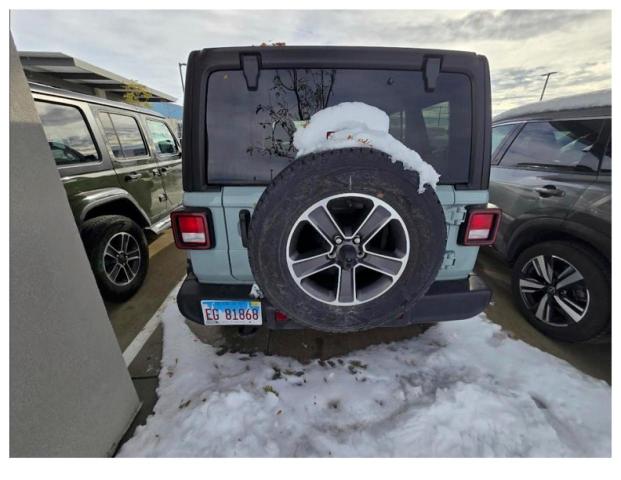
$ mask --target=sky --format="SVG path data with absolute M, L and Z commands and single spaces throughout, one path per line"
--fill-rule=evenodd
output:
M 546 92 L 546 98 L 575 94 L 611 87 L 611 12 L 606 10 L 507 10 L 503 11 L 409 10 L 281 10 L 275 11 L 227 10 L 174 11 L 88 10 L 12 10 L 11 29 L 18 50 L 53 51 L 62 52 L 175 96 L 182 104 L 182 88 L 177 63 L 185 62 L 190 51 L 209 47 L 255 45 L 265 42 L 284 42 L 288 45 L 335 45 L 433 48 L 472 51 L 487 56 L 490 63 L 494 114 L 538 99 L 544 83 L 543 72 L 558 71 L 550 80 Z

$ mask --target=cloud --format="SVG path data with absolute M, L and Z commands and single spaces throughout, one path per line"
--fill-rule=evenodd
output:
M 458 20 L 448 20 L 442 26 L 446 33 L 450 33 L 452 40 L 462 39 L 467 40 L 481 39 L 492 40 L 519 40 L 544 36 L 551 31 L 558 30 L 574 25 L 578 22 L 587 22 L 594 18 L 607 15 L 606 12 L 599 11 L 557 10 L 508 10 L 499 12 L 487 11 L 475 11 Z
M 611 26 L 611 11 L 561 10 L 456 11 L 404 10 L 365 11 L 361 10 L 196 11 L 149 11 L 115 10 L 105 11 L 20 10 L 11 12 L 11 29 L 19 50 L 61 51 L 181 98 L 182 94 L 177 62 L 184 62 L 191 50 L 209 47 L 258 44 L 271 41 L 283 41 L 290 45 L 356 45 L 436 48 L 475 51 L 488 57 L 492 75 L 494 113 L 538 98 L 543 84 L 542 73 L 556 69 L 559 73 L 551 78 L 548 90 L 550 96 L 572 94 L 610 86 Z

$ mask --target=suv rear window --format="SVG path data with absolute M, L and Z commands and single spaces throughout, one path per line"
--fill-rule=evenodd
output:
M 425 91 L 423 72 L 400 70 L 316 69 L 280 69 L 276 70 L 261 70 L 257 91 L 249 91 L 242 70 L 220 71 L 210 74 L 207 94 L 208 182 L 212 184 L 266 184 L 296 157 L 292 142 L 297 123 L 309 119 L 312 114 L 326 107 L 349 101 L 360 101 L 377 107 L 388 113 L 390 120 L 390 133 L 407 146 L 415 150 L 441 174 L 440 183 L 464 183 L 468 181 L 469 173 L 471 134 L 471 83 L 466 75 L 454 73 L 440 73 L 434 92 Z
M 548 169 L 564 171 L 569 170 L 580 172 L 596 172 L 600 161 L 601 151 L 597 142 L 603 123 L 602 119 L 587 119 L 583 120 L 540 121 L 527 123 L 510 146 L 500 163 L 502 167 Z
M 36 101 L 35 105 L 50 147 L 57 165 L 61 166 L 101 160 L 90 131 L 82 114 L 79 109 L 73 106 Z

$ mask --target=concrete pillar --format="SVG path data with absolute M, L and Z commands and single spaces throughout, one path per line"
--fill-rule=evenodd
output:
M 10 455 L 14 457 L 74 457 L 111 455 L 139 408 L 139 401 L 125 365 L 92 273 L 41 125 L 12 38 L 10 45 Z

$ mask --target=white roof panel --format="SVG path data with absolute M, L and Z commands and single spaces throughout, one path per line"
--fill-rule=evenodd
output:
M 588 93 L 555 98 L 538 102 L 528 104 L 508 110 L 496 116 L 493 120 L 495 122 L 511 118 L 526 116 L 531 116 L 540 113 L 568 110 L 576 110 L 600 107 L 611 107 L 611 89 L 605 89 Z

